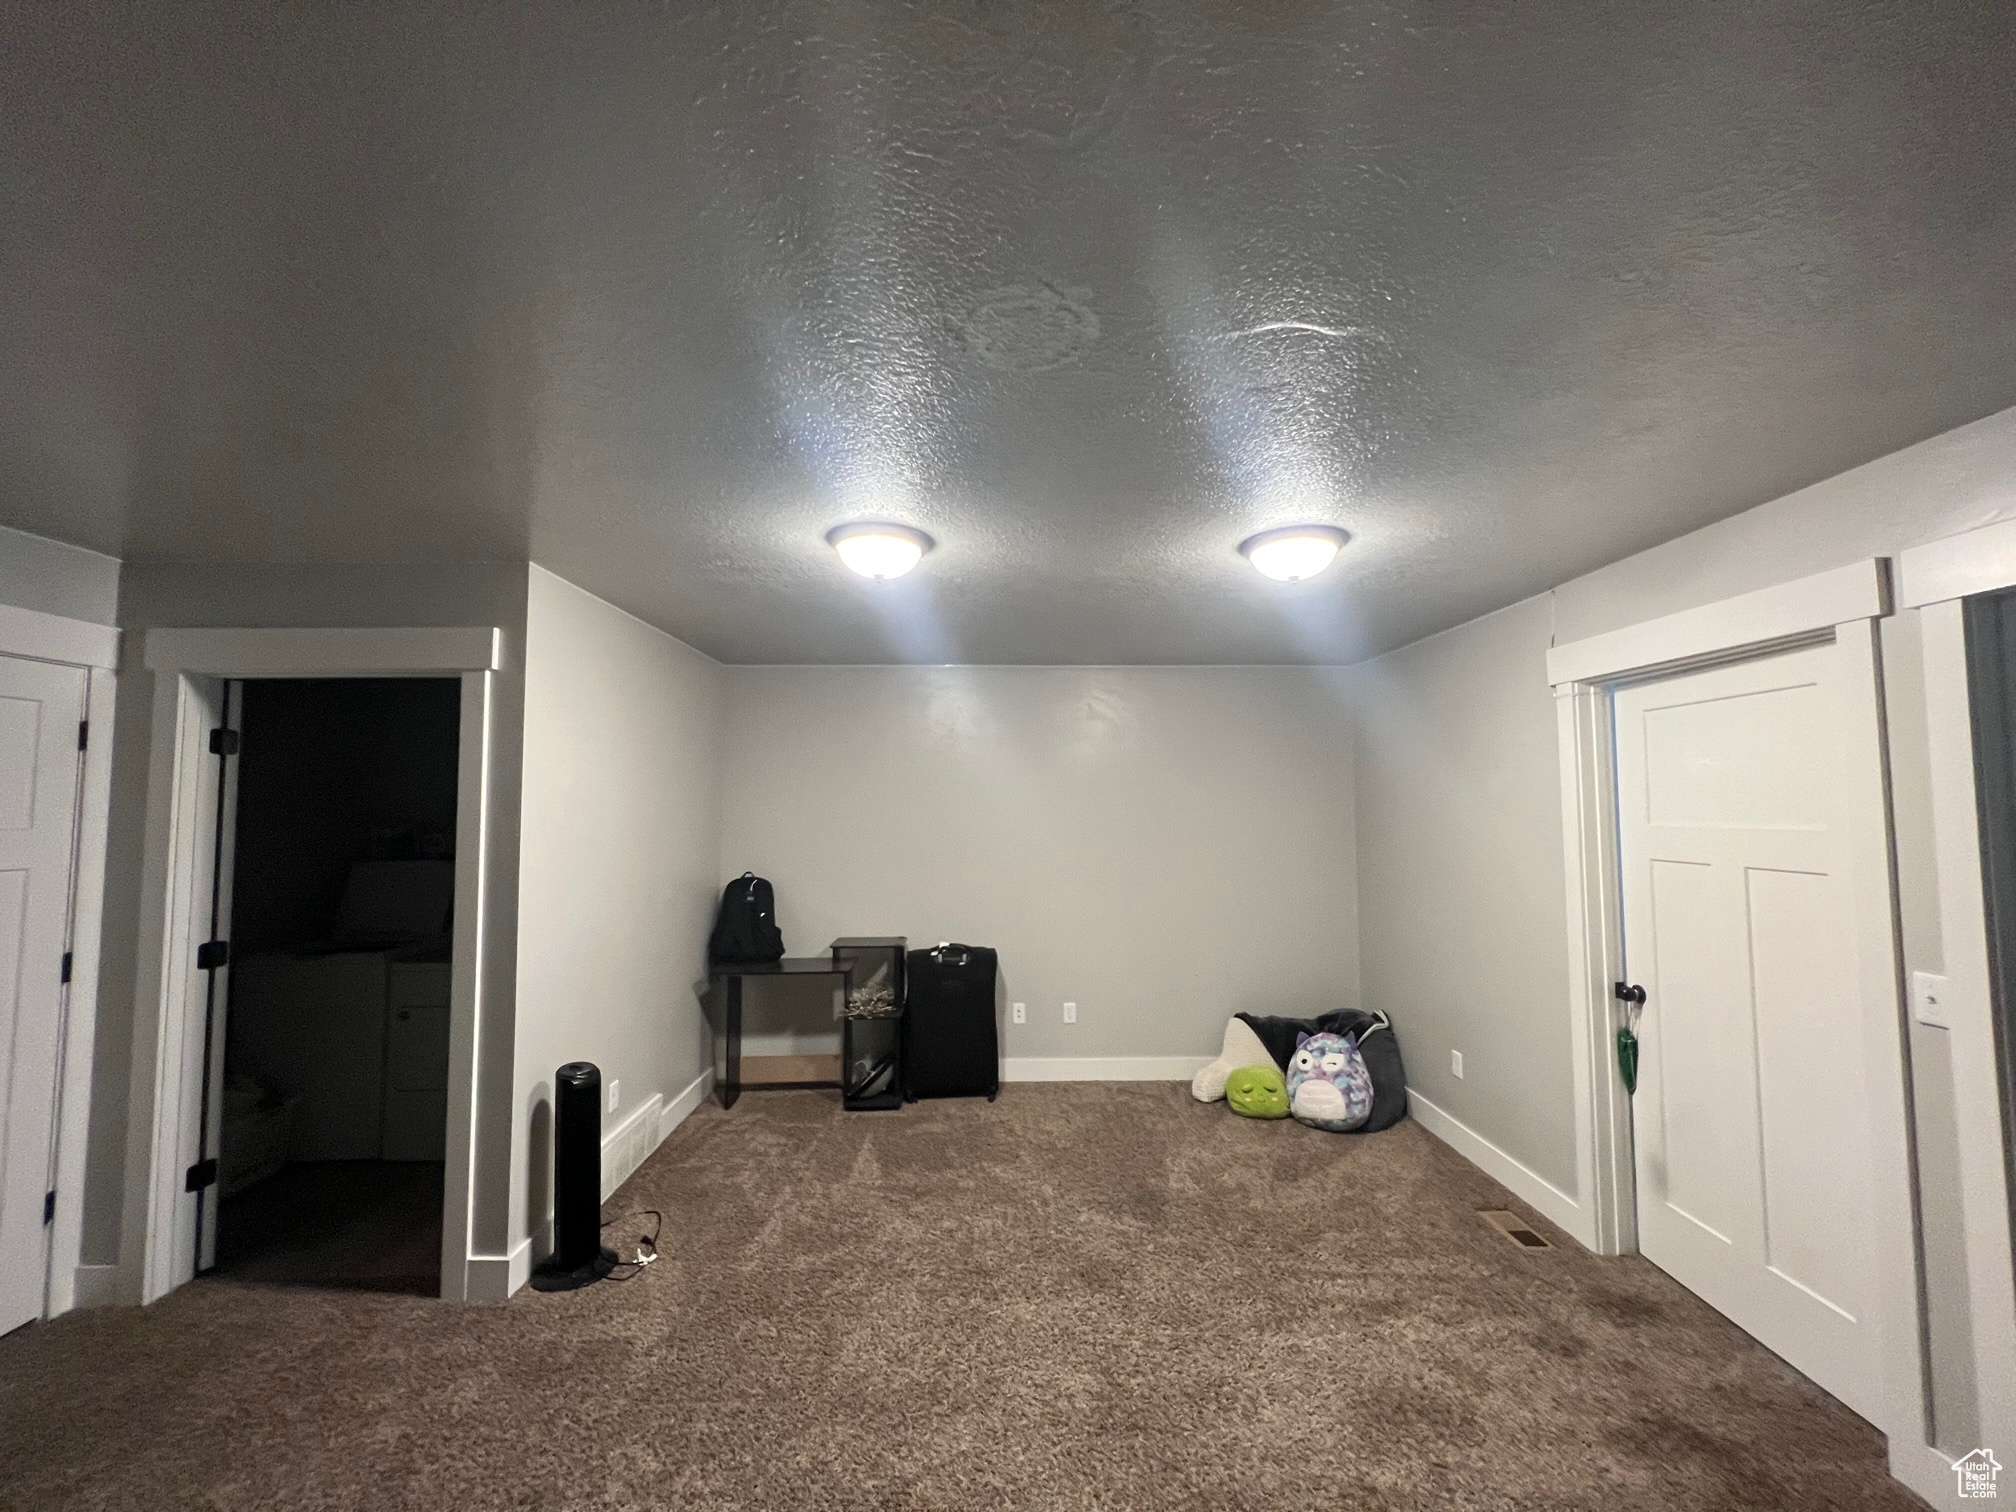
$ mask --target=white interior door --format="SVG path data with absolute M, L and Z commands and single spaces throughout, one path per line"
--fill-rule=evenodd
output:
M 173 1055 L 165 1064 L 164 1111 L 156 1136 L 162 1143 L 156 1211 L 168 1220 L 157 1220 L 151 1242 L 159 1248 L 154 1260 L 159 1295 L 191 1279 L 214 1247 L 214 1172 L 204 1164 L 215 1155 L 216 1135 L 205 1112 L 216 1104 L 213 1080 L 222 1065 L 222 1027 L 212 1016 L 213 984 L 220 1013 L 224 986 L 220 972 L 204 965 L 201 951 L 219 935 L 219 868 L 229 866 L 224 804 L 234 796 L 225 761 L 211 747 L 211 734 L 227 726 L 227 684 L 220 679 L 183 673 L 179 678 L 177 786 L 175 828 L 189 855 L 171 862 L 168 936 L 164 972 L 175 988 L 168 996 L 162 1034 Z
M 1872 1226 L 1870 1128 L 1846 768 L 1847 700 L 1857 695 L 1848 658 L 1832 643 L 1620 690 L 1615 697 L 1620 855 L 1626 969 L 1646 993 L 1633 1120 L 1640 1248 L 1644 1255 L 1863 1416 L 1881 1421 L 1882 1359 L 1875 1315 L 1879 1247 Z
M 47 1261 L 45 1198 L 50 1189 L 51 1159 L 64 1001 L 63 960 L 67 942 L 80 768 L 79 729 L 84 713 L 86 674 L 81 668 L 0 657 L 0 1333 L 42 1315 Z

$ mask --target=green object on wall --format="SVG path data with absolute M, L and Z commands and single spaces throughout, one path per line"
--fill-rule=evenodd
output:
M 1289 1115 L 1289 1101 L 1284 1078 L 1277 1068 L 1269 1066 L 1236 1069 L 1228 1075 L 1225 1086 L 1227 1103 L 1234 1112 L 1246 1117 L 1261 1119 L 1282 1119 Z
M 1620 1074 L 1629 1094 L 1634 1094 L 1637 1077 L 1639 1043 L 1634 1031 L 1627 1026 L 1617 1030 L 1617 1043 Z

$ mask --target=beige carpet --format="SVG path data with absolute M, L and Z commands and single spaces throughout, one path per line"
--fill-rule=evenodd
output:
M 467 1310 L 417 1298 L 200 1282 L 153 1308 L 80 1314 L 0 1340 L 0 1503 L 11 1508 L 314 1508 L 1101 1509 L 1563 1509 L 1904 1508 L 1921 1504 L 1886 1479 L 1878 1434 L 1642 1261 L 1516 1248 L 1474 1215 L 1508 1195 L 1414 1125 L 1359 1139 L 1242 1120 L 1165 1085 L 1016 1086 L 996 1103 L 930 1103 L 887 1114 L 844 1115 L 826 1093 L 767 1093 L 696 1113 L 610 1205 L 666 1207 L 668 1258 L 633 1282 Z

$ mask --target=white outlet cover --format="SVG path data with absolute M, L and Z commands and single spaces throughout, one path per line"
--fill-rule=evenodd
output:
M 1920 1024 L 1950 1029 L 1952 1023 L 1947 1013 L 1946 998 L 1948 982 L 1944 975 L 1915 970 L 1912 974 L 1912 996 L 1914 1016 Z
M 1017 1024 L 1026 1023 L 1026 1004 L 1018 1002 L 1012 1005 L 1012 1021 Z
M 1063 1022 L 1068 1023 L 1075 1023 L 1077 1019 L 1077 1004 L 1073 1002 L 1064 1002 L 1063 1007 Z
M 616 1111 L 620 1104 L 620 1080 L 614 1078 L 608 1083 L 607 1100 L 608 1111 Z
M 1462 1079 L 1464 1075 L 1463 1058 L 1461 1051 L 1451 1051 L 1451 1072 L 1458 1079 Z

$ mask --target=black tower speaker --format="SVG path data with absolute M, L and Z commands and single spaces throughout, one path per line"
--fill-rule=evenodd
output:
M 560 1067 L 555 1076 L 554 1156 L 554 1251 L 534 1273 L 530 1284 L 539 1291 L 575 1290 L 605 1278 L 617 1263 L 616 1255 L 600 1245 L 600 1160 L 601 1082 L 598 1066 L 578 1061 Z

